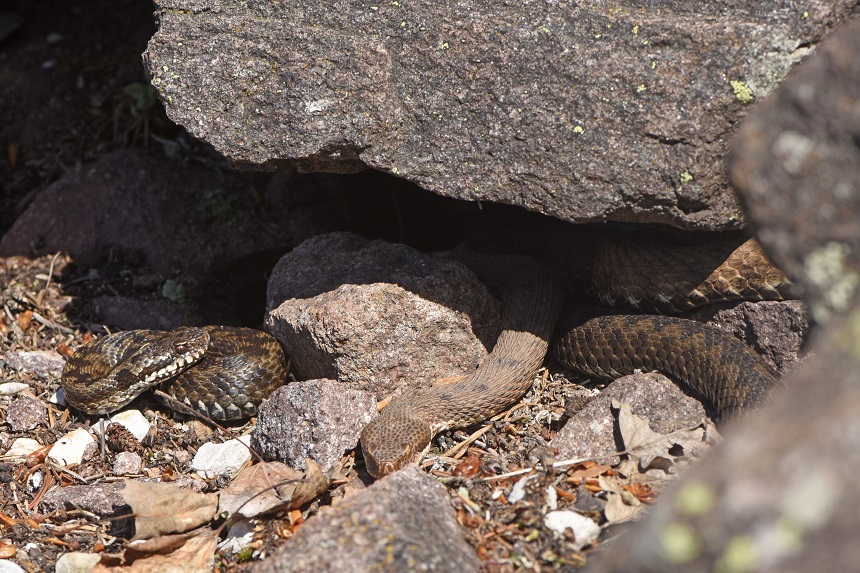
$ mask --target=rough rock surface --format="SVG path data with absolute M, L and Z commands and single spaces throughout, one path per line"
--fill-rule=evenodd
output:
M 575 222 L 612 220 L 668 223 L 685 228 L 740 227 L 743 217 L 728 186 L 720 159 L 746 104 L 767 94 L 835 22 L 857 9 L 855 0 L 816 0 L 800 6 L 789 0 L 749 3 L 738 0 L 685 3 L 672 0 L 632 4 L 551 2 L 501 4 L 484 0 L 462 4 L 392 2 L 375 4 L 230 2 L 225 0 L 167 0 L 157 4 L 160 27 L 145 53 L 146 66 L 171 118 L 238 164 L 269 169 L 288 163 L 306 171 L 352 172 L 368 166 L 392 173 L 446 196 L 510 203 Z
M 277 337 L 293 361 L 293 370 L 299 379 L 330 378 L 359 387 L 382 399 L 396 388 L 430 385 L 436 378 L 464 374 L 474 368 L 492 346 L 498 334 L 499 304 L 485 286 L 467 269 L 459 263 L 427 255 L 402 245 L 370 240 L 348 233 L 331 233 L 308 240 L 281 259 L 269 280 L 267 330 Z
M 616 441 L 616 417 L 611 408 L 613 400 L 629 405 L 634 414 L 647 419 L 652 430 L 663 435 L 680 429 L 694 427 L 704 420 L 706 413 L 700 401 L 683 393 L 677 385 L 663 375 L 655 373 L 641 373 L 620 378 L 608 385 L 601 394 L 593 399 L 567 421 L 551 444 L 557 448 L 559 459 L 592 458 L 604 464 L 616 464 L 620 460 L 614 453 L 620 450 Z
M 131 514 L 132 510 L 123 497 L 121 493 L 125 483 L 119 482 L 92 485 L 78 485 L 63 487 L 56 487 L 45 495 L 40 504 L 40 508 L 45 512 L 60 511 L 82 510 L 93 513 L 104 518 L 114 517 Z M 133 518 L 113 520 L 114 533 L 129 536 L 133 531 Z
M 324 572 L 367 571 L 391 572 L 414 571 L 437 572 L 477 572 L 479 562 L 473 551 L 465 542 L 451 508 L 448 494 L 436 480 L 412 466 L 408 466 L 348 498 L 330 510 L 321 513 L 308 521 L 279 552 L 253 568 L 254 573 L 315 571 Z
M 845 569 L 860 560 L 860 548 L 854 541 L 860 517 L 860 389 L 860 297 L 857 292 L 860 255 L 860 186 L 860 159 L 856 150 L 860 131 L 860 21 L 854 21 L 836 33 L 751 118 L 739 135 L 731 165 L 732 178 L 748 201 L 753 220 L 763 226 L 758 236 L 771 256 L 795 276 L 817 321 L 832 320 L 812 331 L 810 342 L 811 355 L 788 380 L 789 387 L 758 415 L 735 427 L 726 440 L 641 522 L 622 543 L 617 543 L 591 571 L 698 571 L 730 568 L 769 573 Z
M 197 272 L 210 266 L 217 258 L 257 249 L 254 242 L 263 243 L 268 240 L 263 233 L 252 234 L 258 226 L 248 218 L 244 232 L 238 236 L 233 230 L 242 214 L 227 211 L 231 197 L 216 192 L 229 184 L 230 175 L 203 167 L 188 166 L 178 169 L 175 163 L 139 152 L 124 151 L 113 153 L 78 171 L 71 172 L 41 193 L 0 241 L 0 256 L 45 254 L 62 250 L 71 255 L 78 264 L 86 268 L 108 257 L 143 258 L 143 268 L 157 274 L 161 280 L 191 269 Z
M 349 388 L 335 380 L 310 380 L 290 383 L 276 390 L 259 409 L 257 424 L 252 433 L 251 446 L 266 459 L 280 461 L 296 469 L 305 469 L 305 458 L 312 458 L 326 472 L 338 463 L 346 451 L 354 449 L 358 444 L 360 432 L 377 414 L 376 401 L 373 395 L 363 391 Z
M 772 366 L 781 372 L 789 371 L 800 361 L 805 341 L 809 332 L 809 316 L 805 305 L 799 300 L 779 301 L 744 302 L 733 304 L 724 304 L 705 307 L 694 312 L 691 318 L 717 326 L 738 337 L 754 349 Z
M 7 421 L 11 430 L 16 432 L 32 430 L 47 420 L 47 415 L 48 409 L 46 404 L 38 399 L 25 396 L 14 400 L 9 406 L 7 417 Z
M 844 28 L 842 35 L 823 45 L 814 63 L 800 68 L 766 104 L 757 109 L 740 134 L 730 159 L 732 181 L 742 192 L 751 217 L 761 229 L 759 235 L 771 258 L 805 290 L 805 297 L 813 302 L 810 307 L 813 319 L 820 322 L 849 308 L 860 283 L 860 238 L 857 233 L 860 204 L 860 178 L 858 174 L 858 140 L 860 129 L 860 61 L 857 57 L 860 24 L 853 22 Z

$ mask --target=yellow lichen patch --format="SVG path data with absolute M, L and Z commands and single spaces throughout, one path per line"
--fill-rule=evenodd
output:
M 734 92 L 735 97 L 737 98 L 739 102 L 745 105 L 751 103 L 756 99 L 750 87 L 745 82 L 738 80 L 731 80 L 730 83 Z

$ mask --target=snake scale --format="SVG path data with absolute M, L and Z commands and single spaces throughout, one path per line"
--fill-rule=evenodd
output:
M 660 371 L 690 388 L 726 417 L 764 402 L 779 376 L 750 348 L 729 334 L 695 321 L 652 315 L 593 316 L 575 321 L 554 337 L 565 295 L 560 279 L 542 262 L 523 255 L 497 255 L 460 250 L 453 254 L 496 290 L 503 307 L 503 329 L 492 351 L 476 371 L 453 384 L 422 389 L 399 396 L 360 434 L 364 456 L 369 472 L 379 478 L 403 466 L 425 450 L 435 432 L 481 421 L 514 404 L 531 384 L 554 339 L 553 354 L 560 363 L 592 377 L 613 378 L 638 371 Z M 211 326 L 202 328 L 185 327 L 169 332 L 142 330 L 119 332 L 79 349 L 66 364 L 61 382 L 70 405 L 88 414 L 109 413 L 127 404 L 147 388 L 160 387 L 160 398 L 173 408 L 177 402 L 218 420 L 237 419 L 255 414 L 258 404 L 287 379 L 283 350 L 273 336 L 253 329 Z M 608 242 L 601 247 L 592 265 L 591 290 L 606 304 L 668 314 L 682 312 L 706 304 L 731 300 L 779 300 L 790 297 L 788 280 L 767 259 L 755 241 L 724 240 L 701 245 L 669 246 L 663 243 L 636 239 Z

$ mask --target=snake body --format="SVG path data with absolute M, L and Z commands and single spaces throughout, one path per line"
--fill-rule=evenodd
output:
M 362 432 L 361 441 L 368 472 L 379 478 L 405 465 L 426 449 L 433 435 L 442 429 L 475 423 L 510 406 L 525 393 L 544 357 L 556 322 L 560 292 L 550 271 L 535 261 L 528 263 L 519 258 L 506 261 L 476 256 L 465 261 L 484 282 L 508 285 L 500 291 L 506 324 L 487 360 L 473 373 L 453 385 L 421 390 L 398 397 Z M 591 318 L 574 324 L 559 339 L 553 351 L 560 362 L 588 375 L 609 379 L 639 370 L 662 372 L 701 395 L 722 415 L 728 416 L 761 404 L 778 381 L 778 375 L 752 350 L 728 333 L 693 321 L 663 316 L 620 315 Z M 673 313 L 724 300 L 779 300 L 790 296 L 790 282 L 768 261 L 755 241 L 729 245 L 718 243 L 677 250 L 659 242 L 639 241 L 605 246 L 595 259 L 592 290 L 604 301 Z M 619 261 L 619 251 L 630 259 Z
M 162 392 L 159 396 L 168 406 L 181 410 L 177 402 L 213 419 L 232 420 L 254 415 L 260 402 L 286 381 L 287 376 L 284 353 L 276 339 L 267 333 L 255 329 L 219 326 L 207 326 L 202 328 L 184 327 L 172 331 L 132 330 L 112 334 L 77 350 L 64 367 L 61 382 L 68 403 L 86 414 L 105 414 L 121 408 L 148 389 L 158 387 Z
M 150 387 L 160 387 L 160 398 L 173 408 L 179 402 L 215 419 L 228 420 L 255 414 L 257 405 L 286 380 L 284 353 L 274 337 L 253 329 L 209 326 L 168 331 L 135 330 L 114 334 L 79 349 L 66 364 L 61 381 L 69 404 L 86 413 L 103 414 L 120 408 Z M 381 478 L 420 455 L 437 431 L 479 422 L 514 404 L 531 384 L 548 351 L 565 295 L 561 283 L 546 265 L 528 256 L 480 254 L 460 249 L 454 255 L 497 291 L 503 307 L 503 330 L 490 354 L 476 371 L 455 383 L 418 390 L 398 397 L 360 435 L 365 460 L 370 474 Z M 613 378 L 639 370 L 662 372 L 699 394 L 721 415 L 728 416 L 763 403 L 779 377 L 754 351 L 732 336 L 707 325 L 683 319 L 648 315 L 618 315 L 581 318 L 564 329 L 554 346 L 554 355 L 561 363 L 592 377 Z M 756 242 L 725 241 L 676 247 L 657 241 L 637 239 L 604 244 L 593 263 L 592 290 L 604 303 L 668 313 L 726 300 L 777 300 L 790 297 L 789 281 L 769 263 Z

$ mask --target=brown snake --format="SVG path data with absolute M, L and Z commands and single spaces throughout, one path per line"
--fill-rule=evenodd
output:
M 70 405 L 89 414 L 107 413 L 122 407 L 146 389 L 161 385 L 161 399 L 173 408 L 178 402 L 220 421 L 254 415 L 257 405 L 286 380 L 283 352 L 277 341 L 265 332 L 249 329 L 211 326 L 202 328 L 185 327 L 169 332 L 139 330 L 116 333 L 78 350 L 65 366 L 61 382 Z M 435 432 L 484 420 L 516 402 L 530 386 L 547 353 L 564 297 L 560 282 L 544 263 L 522 255 L 494 255 L 460 251 L 454 254 L 488 284 L 495 286 L 503 304 L 503 329 L 491 353 L 474 373 L 452 384 L 419 390 L 399 397 L 362 431 L 361 441 L 368 470 L 378 478 L 399 468 L 424 451 Z M 698 322 L 661 316 L 618 315 L 593 317 L 574 324 L 559 337 L 553 353 L 560 362 L 591 377 L 612 378 L 638 371 L 660 371 L 692 389 L 724 416 L 760 404 L 779 379 L 754 351 L 732 336 Z M 593 263 L 592 289 L 604 302 L 672 314 L 706 304 L 728 300 L 787 299 L 789 281 L 769 263 L 756 242 L 727 240 L 703 245 L 673 246 L 634 239 L 604 244 Z
M 380 478 L 412 461 L 427 448 L 435 432 L 481 421 L 514 404 L 529 387 L 547 352 L 562 300 L 562 292 L 556 278 L 544 265 L 526 257 L 467 256 L 465 262 L 484 281 L 498 287 L 503 305 L 503 331 L 492 351 L 476 371 L 453 384 L 423 389 L 397 397 L 362 433 L 361 441 L 368 472 Z M 621 315 L 596 317 L 576 324 L 560 337 L 553 350 L 560 363 L 590 376 L 613 378 L 638 371 L 660 371 L 697 392 L 723 416 L 762 404 L 779 377 L 755 352 L 739 340 L 717 329 L 694 321 L 659 316 Z M 677 312 L 710 303 L 732 300 L 779 300 L 787 297 L 790 283 L 767 259 L 756 242 L 719 241 L 713 244 L 674 248 L 634 239 L 623 244 L 611 243 L 602 248 L 593 265 L 592 288 L 603 301 L 662 312 Z M 689 265 L 697 260 L 706 266 Z

